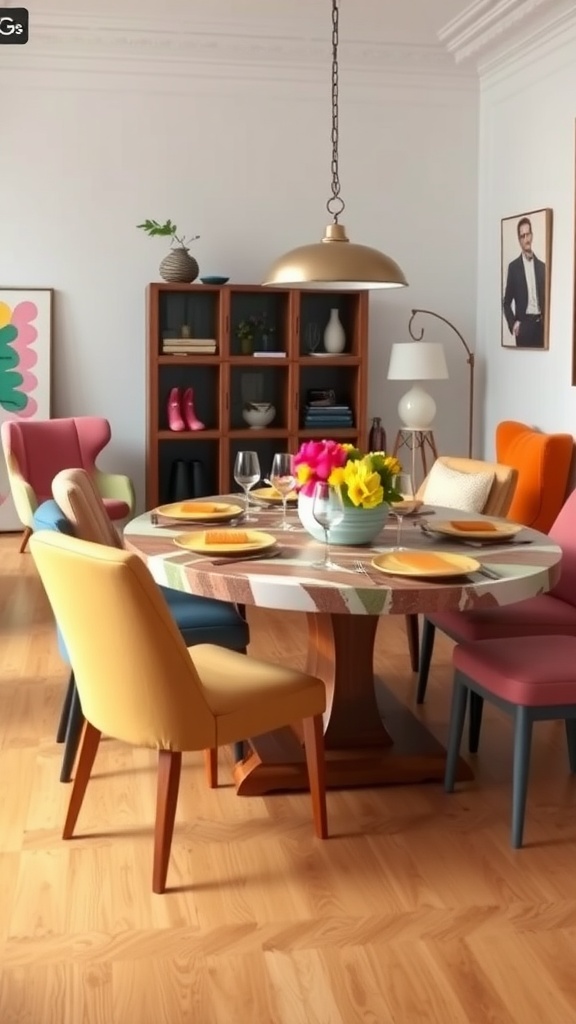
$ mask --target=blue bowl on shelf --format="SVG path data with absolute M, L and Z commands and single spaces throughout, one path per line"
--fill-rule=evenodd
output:
M 229 277 L 223 276 L 213 275 L 211 276 L 205 276 L 200 278 L 201 283 L 208 285 L 224 285 L 229 281 Z

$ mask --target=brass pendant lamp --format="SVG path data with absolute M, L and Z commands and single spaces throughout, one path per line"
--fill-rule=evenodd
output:
M 263 283 L 268 286 L 295 287 L 312 290 L 383 289 L 407 286 L 407 282 L 401 269 L 393 259 L 376 249 L 349 241 L 344 225 L 338 223 L 346 205 L 340 195 L 338 159 L 338 84 L 339 0 L 332 0 L 332 153 L 331 168 L 332 174 L 331 197 L 325 206 L 334 221 L 326 227 L 325 234 L 321 242 L 299 247 L 285 254 L 275 261 Z

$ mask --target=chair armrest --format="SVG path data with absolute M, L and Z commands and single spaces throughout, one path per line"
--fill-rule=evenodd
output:
M 14 455 L 6 455 L 6 463 L 11 492 L 15 507 L 19 518 L 24 526 L 33 529 L 33 519 L 38 503 L 36 495 L 32 487 L 22 476 Z
M 94 473 L 94 479 L 99 492 L 102 498 L 113 499 L 126 502 L 129 506 L 131 516 L 134 512 L 135 506 L 135 494 L 133 484 L 130 478 L 127 475 L 107 473 L 100 470 L 96 469 Z

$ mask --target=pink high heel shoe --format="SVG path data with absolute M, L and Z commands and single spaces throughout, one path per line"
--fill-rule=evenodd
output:
M 196 431 L 205 429 L 205 424 L 199 420 L 195 413 L 193 398 L 193 389 L 190 387 L 184 391 L 181 408 L 187 429 L 191 431 Z
M 175 387 L 170 390 L 167 405 L 167 410 L 168 426 L 171 431 L 180 432 L 185 430 L 186 426 L 182 415 L 180 399 L 180 389 Z

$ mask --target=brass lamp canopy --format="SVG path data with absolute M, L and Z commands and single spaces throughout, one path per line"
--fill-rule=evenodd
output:
M 269 286 L 298 287 L 302 289 L 327 290 L 363 290 L 395 288 L 408 285 L 400 267 L 393 259 L 374 248 L 350 242 L 343 225 L 334 223 L 327 226 L 323 241 L 296 248 L 277 259 L 270 269 L 265 285 Z
M 332 148 L 331 169 L 332 173 L 331 196 L 326 205 L 328 212 L 333 218 L 333 223 L 328 225 L 324 237 L 320 242 L 296 248 L 277 259 L 269 271 L 263 284 L 267 286 L 291 286 L 313 290 L 365 290 L 394 288 L 407 286 L 407 281 L 401 269 L 393 259 L 374 248 L 350 242 L 339 219 L 346 206 L 340 195 L 340 185 L 338 163 L 339 111 L 338 77 L 339 8 L 337 0 L 332 0 L 332 127 L 331 134 Z

